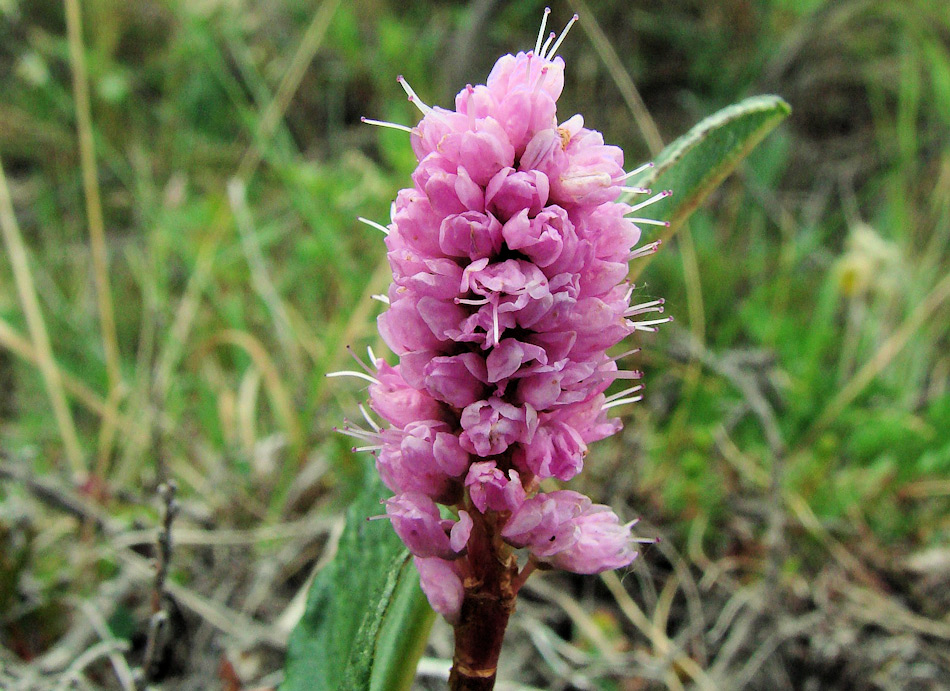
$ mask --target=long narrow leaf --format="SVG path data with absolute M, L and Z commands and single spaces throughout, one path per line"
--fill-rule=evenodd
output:
M 656 190 L 673 189 L 673 195 L 649 207 L 651 217 L 668 220 L 671 225 L 661 238 L 666 241 L 699 206 L 703 201 L 773 129 L 790 114 L 791 108 L 782 98 L 771 94 L 749 98 L 723 109 L 701 121 L 687 133 L 665 148 L 656 158 L 654 166 L 629 183 Z M 637 267 L 642 271 L 643 263 Z

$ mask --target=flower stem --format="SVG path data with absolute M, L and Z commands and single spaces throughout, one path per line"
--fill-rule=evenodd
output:
M 468 562 L 472 573 L 465 581 L 465 594 L 458 621 L 455 626 L 455 653 L 448 687 L 453 691 L 490 691 L 494 688 L 498 660 L 508 620 L 514 609 L 518 586 L 515 580 L 518 574 L 517 560 L 497 537 L 497 530 L 490 519 L 476 511 L 472 511 L 474 523 L 469 543 Z

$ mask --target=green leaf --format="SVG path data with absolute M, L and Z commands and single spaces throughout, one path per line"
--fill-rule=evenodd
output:
M 673 195 L 650 206 L 650 217 L 669 221 L 671 225 L 662 238 L 666 241 L 699 206 L 703 201 L 737 166 L 764 137 L 789 115 L 792 108 L 779 96 L 765 95 L 749 98 L 726 108 L 703 120 L 684 135 L 665 148 L 655 159 L 655 165 L 628 184 L 660 190 L 665 189 L 673 190 Z
M 305 612 L 290 641 L 282 691 L 351 691 L 408 689 L 413 679 L 417 662 L 422 653 L 434 616 L 419 587 L 418 576 L 407 551 L 386 520 L 371 521 L 366 519 L 381 514 L 379 499 L 386 491 L 374 472 L 366 472 L 371 479 L 349 510 L 336 556 L 316 577 L 311 587 Z

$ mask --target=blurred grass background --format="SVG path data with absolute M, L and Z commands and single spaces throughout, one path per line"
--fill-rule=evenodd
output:
M 365 466 L 332 430 L 365 393 L 323 375 L 348 364 L 347 346 L 376 345 L 373 293 L 384 292 L 389 277 L 381 237 L 355 220 L 358 214 L 382 222 L 415 163 L 405 134 L 360 125 L 360 115 L 410 124 L 417 118 L 395 83 L 402 73 L 426 102 L 445 105 L 465 82 L 482 82 L 497 55 L 533 46 L 544 2 L 243 1 L 239 0 L 88 0 L 80 7 L 72 0 L 0 0 L 0 213 L 5 239 L 0 261 L 0 641 L 10 680 L 63 672 L 49 653 L 63 651 L 87 601 L 131 568 L 127 553 L 150 554 L 142 529 L 156 525 L 158 484 L 173 478 L 180 487 L 182 529 L 195 529 L 174 554 L 171 580 L 194 597 L 181 616 L 194 644 L 161 672 L 182 688 L 235 688 L 279 678 L 280 641 L 242 640 L 242 624 L 264 622 L 285 636 L 299 596 Z M 555 25 L 580 10 L 583 20 L 560 51 L 569 64 L 560 114 L 579 112 L 635 165 L 715 110 L 753 93 L 779 93 L 795 111 L 639 276 L 648 293 L 664 296 L 677 323 L 643 342 L 646 402 L 627 410 L 623 437 L 596 446 L 577 486 L 645 521 L 645 532 L 667 538 L 626 585 L 657 629 L 718 678 L 771 689 L 783 670 L 793 689 L 814 678 L 821 688 L 911 688 L 916 674 L 949 686 L 950 445 L 950 13 L 940 0 L 573 1 L 553 4 Z M 799 632 L 782 638 L 751 672 L 735 656 L 761 649 L 724 634 L 737 593 L 762 595 L 751 632 L 781 632 L 782 616 L 822 611 L 858 592 L 886 641 L 912 639 L 911 652 L 880 679 L 869 673 L 891 660 Z M 558 639 L 597 658 L 613 646 L 657 660 L 656 683 L 672 688 L 698 679 L 631 618 L 618 591 L 569 580 L 579 601 L 605 604 L 606 618 L 578 622 L 570 607 L 545 615 Z M 519 680 L 549 688 L 633 689 L 616 669 L 565 658 L 572 678 L 526 638 L 535 668 Z M 131 590 L 111 599 L 107 630 L 141 655 L 144 598 Z M 84 673 L 91 684 L 119 683 L 95 665 Z M 868 633 L 866 620 L 832 611 L 851 622 L 856 642 Z M 690 578 L 707 611 L 698 622 Z

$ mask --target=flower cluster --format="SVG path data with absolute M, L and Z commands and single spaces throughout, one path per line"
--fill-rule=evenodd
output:
M 425 116 L 409 133 L 418 162 L 411 187 L 400 191 L 393 205 L 391 223 L 383 228 L 393 279 L 377 326 L 400 363 L 394 367 L 370 353 L 370 408 L 390 424 L 385 430 L 366 415 L 372 429 L 347 428 L 349 434 L 369 439 L 381 477 L 395 495 L 384 503 L 393 527 L 414 556 L 430 604 L 450 620 L 458 614 L 463 599 L 473 521 L 489 516 L 505 545 L 529 551 L 531 561 L 581 573 L 595 573 L 629 564 L 636 556 L 631 530 L 609 509 L 574 491 L 539 492 L 539 483 L 548 477 L 567 482 L 581 470 L 590 443 L 618 432 L 621 422 L 607 415 L 611 407 L 639 399 L 637 384 L 608 397 L 604 392 L 615 380 L 638 380 L 639 372 L 621 370 L 607 351 L 637 329 L 651 330 L 666 318 L 642 318 L 662 310 L 662 299 L 631 306 L 633 287 L 626 281 L 629 260 L 656 250 L 657 242 L 634 250 L 641 236 L 637 223 L 663 224 L 630 215 L 669 193 L 662 192 L 634 205 L 616 201 L 623 193 L 650 193 L 623 185 L 633 173 L 624 173 L 622 150 L 608 145 L 576 115 L 558 125 L 555 105 L 564 84 L 564 61 L 555 55 L 561 39 L 542 44 L 544 25 L 534 51 L 500 57 L 484 85 L 468 86 L 457 95 L 454 110 L 425 106 L 401 77 L 400 83 Z M 457 509 L 448 519 L 439 504 Z

